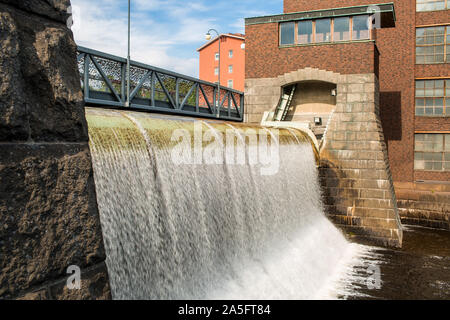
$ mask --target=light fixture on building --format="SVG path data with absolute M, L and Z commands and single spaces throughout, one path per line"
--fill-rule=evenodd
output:
M 245 49 L 245 43 L 242 43 L 241 45 L 241 49 Z
M 322 118 L 320 117 L 314 117 L 314 121 L 315 125 L 321 125 L 322 123 Z
M 337 90 L 336 89 L 332 89 L 331 94 L 332 96 L 336 96 L 337 94 Z

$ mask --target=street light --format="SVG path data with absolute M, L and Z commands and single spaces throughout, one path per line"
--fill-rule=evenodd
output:
M 220 34 L 215 29 L 211 29 L 206 33 L 205 38 L 207 41 L 211 40 L 211 36 L 210 32 L 213 31 L 217 34 L 219 46 L 219 50 L 218 55 L 219 55 L 218 64 L 218 95 L 217 112 L 216 117 L 219 118 L 220 116 L 220 73 L 220 61 L 221 57 L 220 42 Z

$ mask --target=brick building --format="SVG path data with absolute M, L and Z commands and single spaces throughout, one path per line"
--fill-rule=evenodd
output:
M 362 119 L 371 119 L 381 127 L 376 132 L 381 135 L 380 151 L 386 153 L 386 171 L 393 179 L 398 202 L 393 194 L 392 202 L 397 202 L 402 222 L 423 224 L 449 229 L 450 192 L 450 43 L 450 0 L 395 0 L 390 3 L 378 3 L 371 0 L 330 0 L 324 1 L 284 0 L 284 14 L 246 19 L 246 121 L 256 123 L 262 120 L 264 112 L 276 110 L 281 95 L 293 92 L 292 102 L 284 120 L 309 122 L 311 129 L 321 138 L 328 123 L 332 131 L 341 130 L 328 135 L 327 139 L 336 140 L 340 134 L 346 144 L 342 147 L 347 151 L 358 142 L 348 142 L 348 135 L 356 134 L 358 140 L 367 127 Z M 346 210 L 332 209 L 344 215 L 336 220 L 347 220 L 346 224 L 362 224 L 351 220 L 349 208 L 356 206 L 354 202 L 342 206 Z M 359 198 L 363 189 L 352 187 L 350 191 L 357 192 Z
M 240 91 L 244 91 L 245 67 L 245 52 L 244 48 L 245 38 L 243 34 L 221 34 L 220 37 L 221 44 L 220 77 L 220 85 Z M 215 38 L 210 41 L 198 49 L 199 55 L 199 79 L 207 81 L 217 83 L 219 74 L 219 47 L 218 38 Z

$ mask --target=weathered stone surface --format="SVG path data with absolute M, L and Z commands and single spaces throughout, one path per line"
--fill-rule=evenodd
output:
M 88 142 L 87 127 L 76 59 L 76 48 L 71 31 L 66 27 L 68 0 L 0 0 L 0 226 L 0 299 L 24 299 L 29 300 L 74 298 L 79 299 L 110 298 L 105 262 L 105 256 L 98 212 Z M 77 265 L 83 270 L 86 280 L 83 288 L 78 294 L 65 292 L 66 270 L 69 265 Z
M 69 289 L 66 284 L 66 282 L 62 282 L 50 288 L 50 292 L 52 299 L 61 300 L 104 300 L 111 299 L 111 294 L 106 266 L 107 264 L 103 263 L 98 266 L 81 274 L 81 289 Z
M 28 14 L 11 6 L 0 3 L 0 66 L 2 70 L 0 77 L 0 141 L 87 141 L 87 127 L 84 116 L 83 102 L 78 71 L 76 61 L 76 48 L 72 34 L 65 24 L 50 21 L 35 15 Z M 42 3 L 46 1 L 18 1 L 17 6 L 34 8 L 34 3 Z M 62 1 L 47 1 L 45 6 L 63 7 Z
M 21 296 L 16 300 L 49 300 L 53 299 L 60 300 L 104 300 L 111 299 L 111 292 L 108 279 L 106 264 L 103 262 L 99 264 L 82 271 L 80 277 L 80 288 L 68 288 L 67 283 L 69 275 L 56 282 L 47 283 L 42 287 Z
M 37 286 L 46 281 L 64 276 L 69 265 L 77 265 L 82 268 L 104 261 L 105 255 L 96 201 L 89 148 L 87 142 L 78 144 L 3 144 L 0 156 L 0 298 L 14 297 L 28 288 Z
M 0 66 L 2 71 L 0 75 L 0 141 L 21 140 L 27 140 L 29 135 L 29 131 L 27 109 L 27 105 L 23 97 L 14 93 L 13 89 L 24 93 L 23 82 L 20 75 L 20 64 L 18 56 L 20 50 L 18 29 L 10 12 L 0 11 Z
M 401 219 L 403 223 L 417 225 L 434 228 L 450 230 L 450 185 L 446 183 L 432 183 L 407 183 L 404 185 L 397 183 L 395 189 Z
M 324 192 L 327 213 L 336 224 L 347 226 L 344 228 L 361 237 L 374 240 L 385 245 L 401 246 L 402 240 L 402 230 L 387 155 L 387 150 L 379 118 L 378 107 L 378 86 L 373 75 L 346 75 L 347 91 L 337 95 L 337 107 L 329 124 L 320 153 L 321 162 L 320 179 Z
M 48 300 L 49 298 L 47 290 L 44 289 L 33 292 L 29 293 L 28 293 L 23 296 L 20 297 L 16 300 Z
M 9 5 L 14 6 L 30 13 L 39 15 L 44 16 L 50 19 L 65 23 L 69 17 L 68 9 L 70 5 L 70 0 L 0 0 L 0 3 L 4 3 Z

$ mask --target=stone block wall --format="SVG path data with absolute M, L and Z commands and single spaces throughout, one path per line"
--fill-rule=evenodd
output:
M 403 224 L 414 225 L 447 230 L 450 230 L 450 183 L 445 184 L 434 182 L 413 183 L 401 182 L 394 183 L 400 217 Z
M 245 101 L 246 105 L 245 122 L 260 122 L 264 111 L 274 111 L 279 100 L 282 86 L 305 81 L 323 81 L 335 84 L 337 88 L 336 107 L 327 126 L 326 133 L 320 149 L 320 174 L 326 211 L 329 217 L 339 226 L 347 230 L 347 234 L 359 239 L 389 246 L 402 246 L 402 231 L 396 201 L 385 141 L 379 115 L 379 90 L 378 79 L 374 73 L 343 75 L 330 71 L 307 67 L 287 73 L 274 78 L 264 78 L 246 79 Z
M 66 26 L 69 0 L 54 0 L 42 1 L 24 0 L 18 1 L 0 0 L 0 208 L 0 299 L 110 299 L 109 281 L 105 263 L 105 254 L 97 205 L 82 94 L 76 60 L 76 48 L 71 31 Z M 67 270 L 72 264 L 81 268 L 81 288 L 71 290 L 65 285 L 69 275 Z
M 379 114 L 379 89 L 378 80 L 375 74 L 343 75 L 337 85 L 337 103 L 335 111 L 328 125 L 326 134 L 320 150 L 320 175 L 324 192 L 324 199 L 326 211 L 331 219 L 338 225 L 345 229 L 350 236 L 366 241 L 387 246 L 401 247 L 402 241 L 402 230 L 384 136 Z

